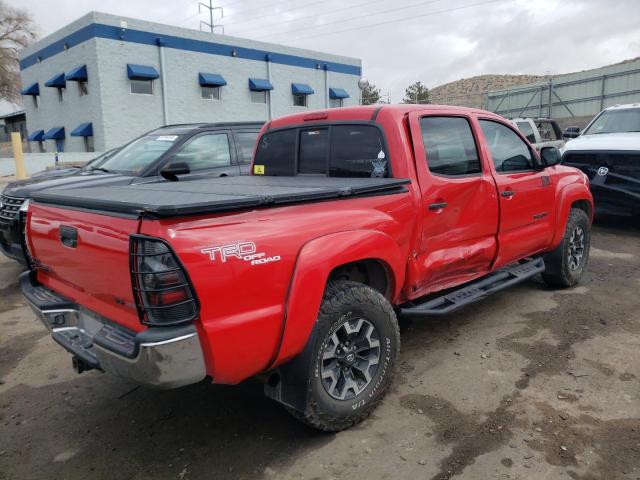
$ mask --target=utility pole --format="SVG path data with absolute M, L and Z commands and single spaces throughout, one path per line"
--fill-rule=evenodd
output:
M 209 10 L 209 16 L 210 20 L 209 23 L 204 21 L 200 21 L 200 30 L 202 30 L 202 25 L 208 26 L 211 33 L 214 33 L 214 29 L 218 27 L 222 28 L 222 33 L 224 36 L 224 25 L 218 25 L 214 24 L 213 18 L 213 14 L 214 10 L 221 10 L 221 18 L 223 18 L 224 14 L 222 7 L 213 7 L 213 0 L 209 0 L 209 5 L 199 2 L 198 6 L 200 14 L 203 8 Z

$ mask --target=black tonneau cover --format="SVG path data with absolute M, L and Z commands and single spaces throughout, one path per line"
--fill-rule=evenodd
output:
M 315 176 L 280 177 L 241 176 L 235 177 L 212 178 L 188 181 L 118 186 L 98 186 L 87 188 L 66 188 L 48 189 L 33 194 L 32 198 L 39 203 L 125 214 L 148 215 L 163 217 L 220 212 L 293 203 L 353 197 L 357 195 L 372 194 L 403 193 L 410 180 L 387 178 L 343 178 Z

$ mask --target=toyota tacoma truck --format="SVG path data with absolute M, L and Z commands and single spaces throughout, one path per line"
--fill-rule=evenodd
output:
M 640 103 L 611 106 L 596 116 L 578 137 L 567 142 L 562 151 L 562 163 L 582 170 L 589 178 L 597 213 L 625 216 L 640 216 Z
M 219 384 L 236 384 L 251 377 L 263 378 L 266 394 L 285 405 L 293 415 L 315 428 L 334 432 L 354 425 L 369 414 L 389 388 L 400 345 L 397 316 L 424 318 L 442 315 L 539 274 L 552 287 L 571 287 L 580 280 L 588 260 L 593 205 L 586 175 L 573 168 L 558 165 L 559 153 L 554 147 L 542 148 L 540 156 L 509 121 L 490 112 L 456 107 L 396 105 L 346 108 L 292 115 L 269 122 L 263 127 L 255 151 L 251 176 L 156 184 L 46 190 L 35 193 L 28 209 L 27 240 L 31 269 L 20 278 L 23 293 L 56 342 L 70 352 L 77 372 L 95 368 L 155 387 L 174 388 L 208 379 Z

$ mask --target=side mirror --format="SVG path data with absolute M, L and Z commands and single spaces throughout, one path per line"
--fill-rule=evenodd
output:
M 559 164 L 561 160 L 561 155 L 559 150 L 556 147 L 548 146 L 546 147 L 542 147 L 540 151 L 540 155 L 544 168 L 553 166 Z
M 160 171 L 160 175 L 164 178 L 171 181 L 178 181 L 178 175 L 182 175 L 190 173 L 190 169 L 187 163 L 183 162 L 174 162 L 176 163 L 171 163 L 165 167 Z
M 567 127 L 563 133 L 562 135 L 563 139 L 572 139 L 578 137 L 580 133 L 580 128 L 576 126 L 571 126 L 573 127 Z

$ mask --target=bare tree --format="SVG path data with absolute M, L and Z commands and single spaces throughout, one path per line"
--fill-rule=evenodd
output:
M 25 10 L 8 6 L 4 0 L 0 0 L 0 100 L 7 100 L 15 103 L 20 100 L 20 80 L 18 64 L 18 52 L 36 39 L 36 28 L 30 13 Z

